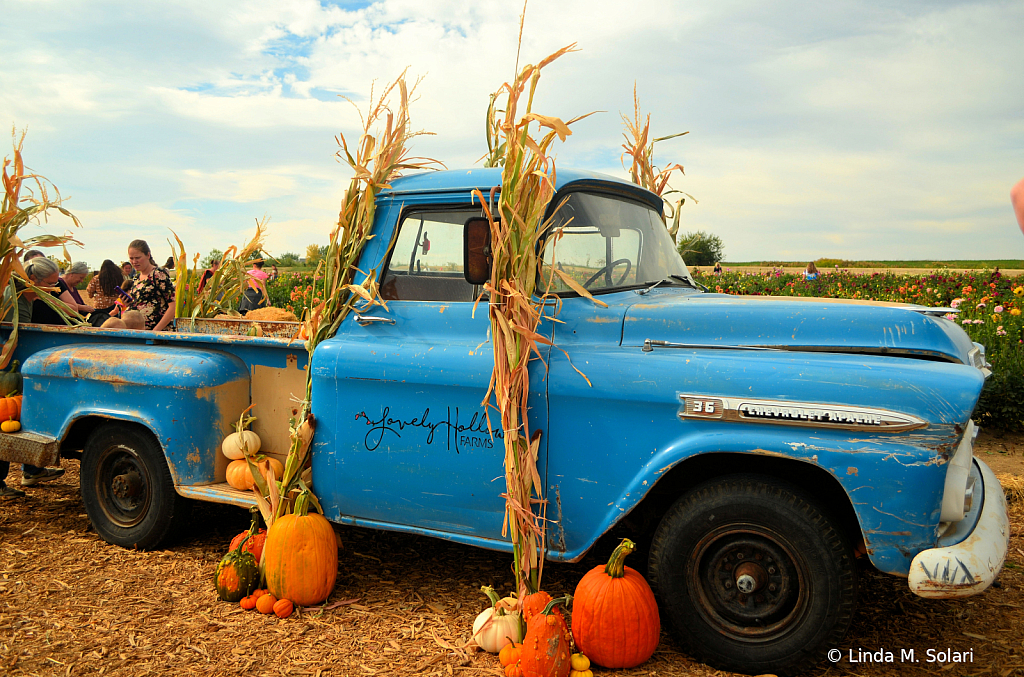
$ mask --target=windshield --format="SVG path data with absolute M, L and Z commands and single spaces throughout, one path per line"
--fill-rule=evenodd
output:
M 552 275 L 552 265 L 592 293 L 625 287 L 649 285 L 659 281 L 669 284 L 692 283 L 689 273 L 663 223 L 659 214 L 649 206 L 619 197 L 592 193 L 574 192 L 557 212 L 553 226 L 544 246 L 542 288 L 550 281 L 550 291 L 555 293 L 573 290 L 557 275 Z

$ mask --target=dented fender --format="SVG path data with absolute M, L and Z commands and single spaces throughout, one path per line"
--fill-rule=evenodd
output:
M 231 423 L 249 400 L 249 370 L 241 359 L 222 351 L 156 345 L 92 344 L 62 346 L 39 351 L 26 359 L 22 369 L 25 393 L 22 421 L 24 429 L 63 440 L 75 422 L 90 416 L 134 422 L 145 427 L 154 434 L 165 453 L 175 485 L 223 482 L 223 467 L 218 468 L 217 450 L 223 437 L 231 432 Z

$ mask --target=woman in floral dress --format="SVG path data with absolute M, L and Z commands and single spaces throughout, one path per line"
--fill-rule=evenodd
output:
M 174 317 L 175 307 L 175 292 L 173 283 L 165 270 L 157 267 L 151 255 L 151 251 L 147 243 L 141 239 L 130 242 L 128 250 L 129 261 L 138 274 L 130 293 L 132 300 L 128 304 L 128 309 L 141 311 L 146 321 L 146 329 L 160 331 L 166 329 Z

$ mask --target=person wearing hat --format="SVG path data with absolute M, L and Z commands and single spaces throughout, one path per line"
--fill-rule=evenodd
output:
M 77 288 L 89 273 L 88 265 L 82 261 L 78 261 L 71 264 L 61 279 L 64 281 L 68 288 L 68 292 L 75 303 L 68 303 L 72 308 L 78 311 L 81 315 L 85 315 L 94 311 L 93 307 L 85 303 L 80 294 Z

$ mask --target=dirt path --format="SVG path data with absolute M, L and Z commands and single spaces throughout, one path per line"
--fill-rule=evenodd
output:
M 77 489 L 78 462 L 64 460 L 67 476 L 50 486 L 30 487 L 27 498 L 0 502 L 0 671 L 12 675 L 394 675 L 402 673 L 420 676 L 500 675 L 495 658 L 485 654 L 466 654 L 451 648 L 466 641 L 473 618 L 485 605 L 478 588 L 485 583 L 506 591 L 511 583 L 508 556 L 426 538 L 345 528 L 338 586 L 325 611 L 303 613 L 286 620 L 269 618 L 217 601 L 210 579 L 229 538 L 246 527 L 247 515 L 243 510 L 207 504 L 197 505 L 188 533 L 165 550 L 142 553 L 107 545 L 90 530 Z M 825 663 L 811 675 L 1024 675 L 1024 506 L 1013 504 L 1011 552 L 999 586 L 978 597 L 954 601 L 926 601 L 911 594 L 902 579 L 881 575 L 865 566 L 861 572 L 859 613 L 841 647 L 845 658 L 835 666 Z M 622 671 L 595 670 L 596 675 L 727 675 L 689 660 L 666 634 L 653 659 L 637 669 Z M 1024 472 L 1024 437 L 996 438 L 982 434 L 977 452 L 995 467 Z M 599 559 L 593 556 L 578 565 L 545 565 L 546 589 L 567 592 Z M 850 664 L 847 652 L 888 650 L 913 649 L 920 663 Z M 973 651 L 973 664 L 927 664 L 927 649 Z M 13 468 L 8 480 L 17 485 L 21 473 Z

